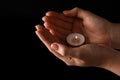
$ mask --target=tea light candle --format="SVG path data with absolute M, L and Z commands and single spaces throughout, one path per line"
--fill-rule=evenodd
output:
M 72 46 L 78 46 L 82 45 L 85 41 L 85 38 L 82 34 L 78 33 L 72 33 L 70 34 L 69 34 L 66 38 L 67 43 Z

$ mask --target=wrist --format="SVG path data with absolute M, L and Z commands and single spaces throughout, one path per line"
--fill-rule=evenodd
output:
M 115 49 L 120 49 L 120 24 L 114 23 L 111 24 L 110 33 L 110 37 L 111 43 L 111 47 Z
M 120 65 L 120 52 L 118 51 L 116 51 L 114 50 L 111 55 L 111 52 L 110 55 L 108 59 L 107 61 L 106 59 L 106 62 L 98 66 L 98 67 L 103 68 L 112 72 L 115 73 L 115 74 L 120 76 L 120 67 L 119 69 Z

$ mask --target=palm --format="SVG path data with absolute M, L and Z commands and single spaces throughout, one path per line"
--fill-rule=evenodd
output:
M 78 19 L 74 20 L 73 24 L 73 28 L 74 32 L 84 33 L 82 34 L 84 34 L 86 38 L 86 42 L 89 43 L 102 44 L 109 45 L 110 37 L 109 38 L 109 33 L 106 28 L 107 28 L 108 22 L 105 20 L 101 18 L 102 19 L 99 19 L 95 18 L 97 19 L 93 18 L 95 19 L 81 21 L 81 20 Z M 107 25 L 104 25 L 105 24 Z

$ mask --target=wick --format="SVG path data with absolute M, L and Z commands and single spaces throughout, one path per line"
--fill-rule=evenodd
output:
M 75 44 L 79 44 L 80 42 L 80 40 L 78 36 L 76 34 L 72 40 L 72 43 Z

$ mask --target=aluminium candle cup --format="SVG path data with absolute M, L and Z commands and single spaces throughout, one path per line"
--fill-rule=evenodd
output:
M 78 46 L 82 45 L 85 41 L 85 38 L 82 34 L 78 33 L 72 33 L 70 34 L 69 34 L 66 38 L 67 43 L 72 46 Z

